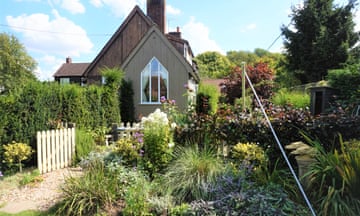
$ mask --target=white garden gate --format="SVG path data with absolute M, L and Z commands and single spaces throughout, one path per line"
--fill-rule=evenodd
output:
M 41 174 L 49 172 L 70 166 L 74 155 L 75 155 L 75 127 L 71 128 L 58 129 L 54 130 L 42 131 L 37 132 L 37 154 L 38 168 Z

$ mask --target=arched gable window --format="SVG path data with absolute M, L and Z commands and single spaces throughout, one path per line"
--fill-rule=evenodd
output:
M 145 67 L 141 73 L 141 103 L 160 103 L 160 98 L 163 96 L 168 99 L 168 72 L 164 66 L 159 62 L 157 58 L 153 57 L 150 61 Z

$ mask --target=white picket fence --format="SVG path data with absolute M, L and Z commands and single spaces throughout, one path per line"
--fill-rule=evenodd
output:
M 63 129 L 51 130 L 45 131 L 41 131 L 37 132 L 37 148 L 38 168 L 41 174 L 49 172 L 70 166 L 74 155 L 75 155 L 75 128 L 65 128 Z

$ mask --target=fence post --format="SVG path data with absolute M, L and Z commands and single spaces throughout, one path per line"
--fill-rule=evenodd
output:
M 112 126 L 112 137 L 114 142 L 118 141 L 119 138 L 117 129 L 118 127 L 119 126 L 115 123 L 113 123 Z

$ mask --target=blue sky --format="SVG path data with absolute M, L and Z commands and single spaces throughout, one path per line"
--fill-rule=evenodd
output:
M 146 0 L 2 0 L 0 8 L 0 31 L 16 36 L 25 47 L 27 51 L 38 63 L 38 67 L 36 71 L 37 77 L 41 80 L 53 80 L 52 76 L 69 55 L 74 62 L 91 62 L 134 7 L 136 4 L 146 13 Z M 256 48 L 260 48 L 275 52 L 281 52 L 282 42 L 281 37 L 273 44 L 280 34 L 280 27 L 290 23 L 291 6 L 301 6 L 303 1 L 299 0 L 224 0 L 220 1 L 198 0 L 193 1 L 175 0 L 166 0 L 167 8 L 166 18 L 168 31 L 174 31 L 179 26 L 183 37 L 189 41 L 195 55 L 208 51 L 218 51 L 224 54 L 232 50 L 252 51 Z M 338 4 L 344 4 L 347 0 L 338 0 Z

